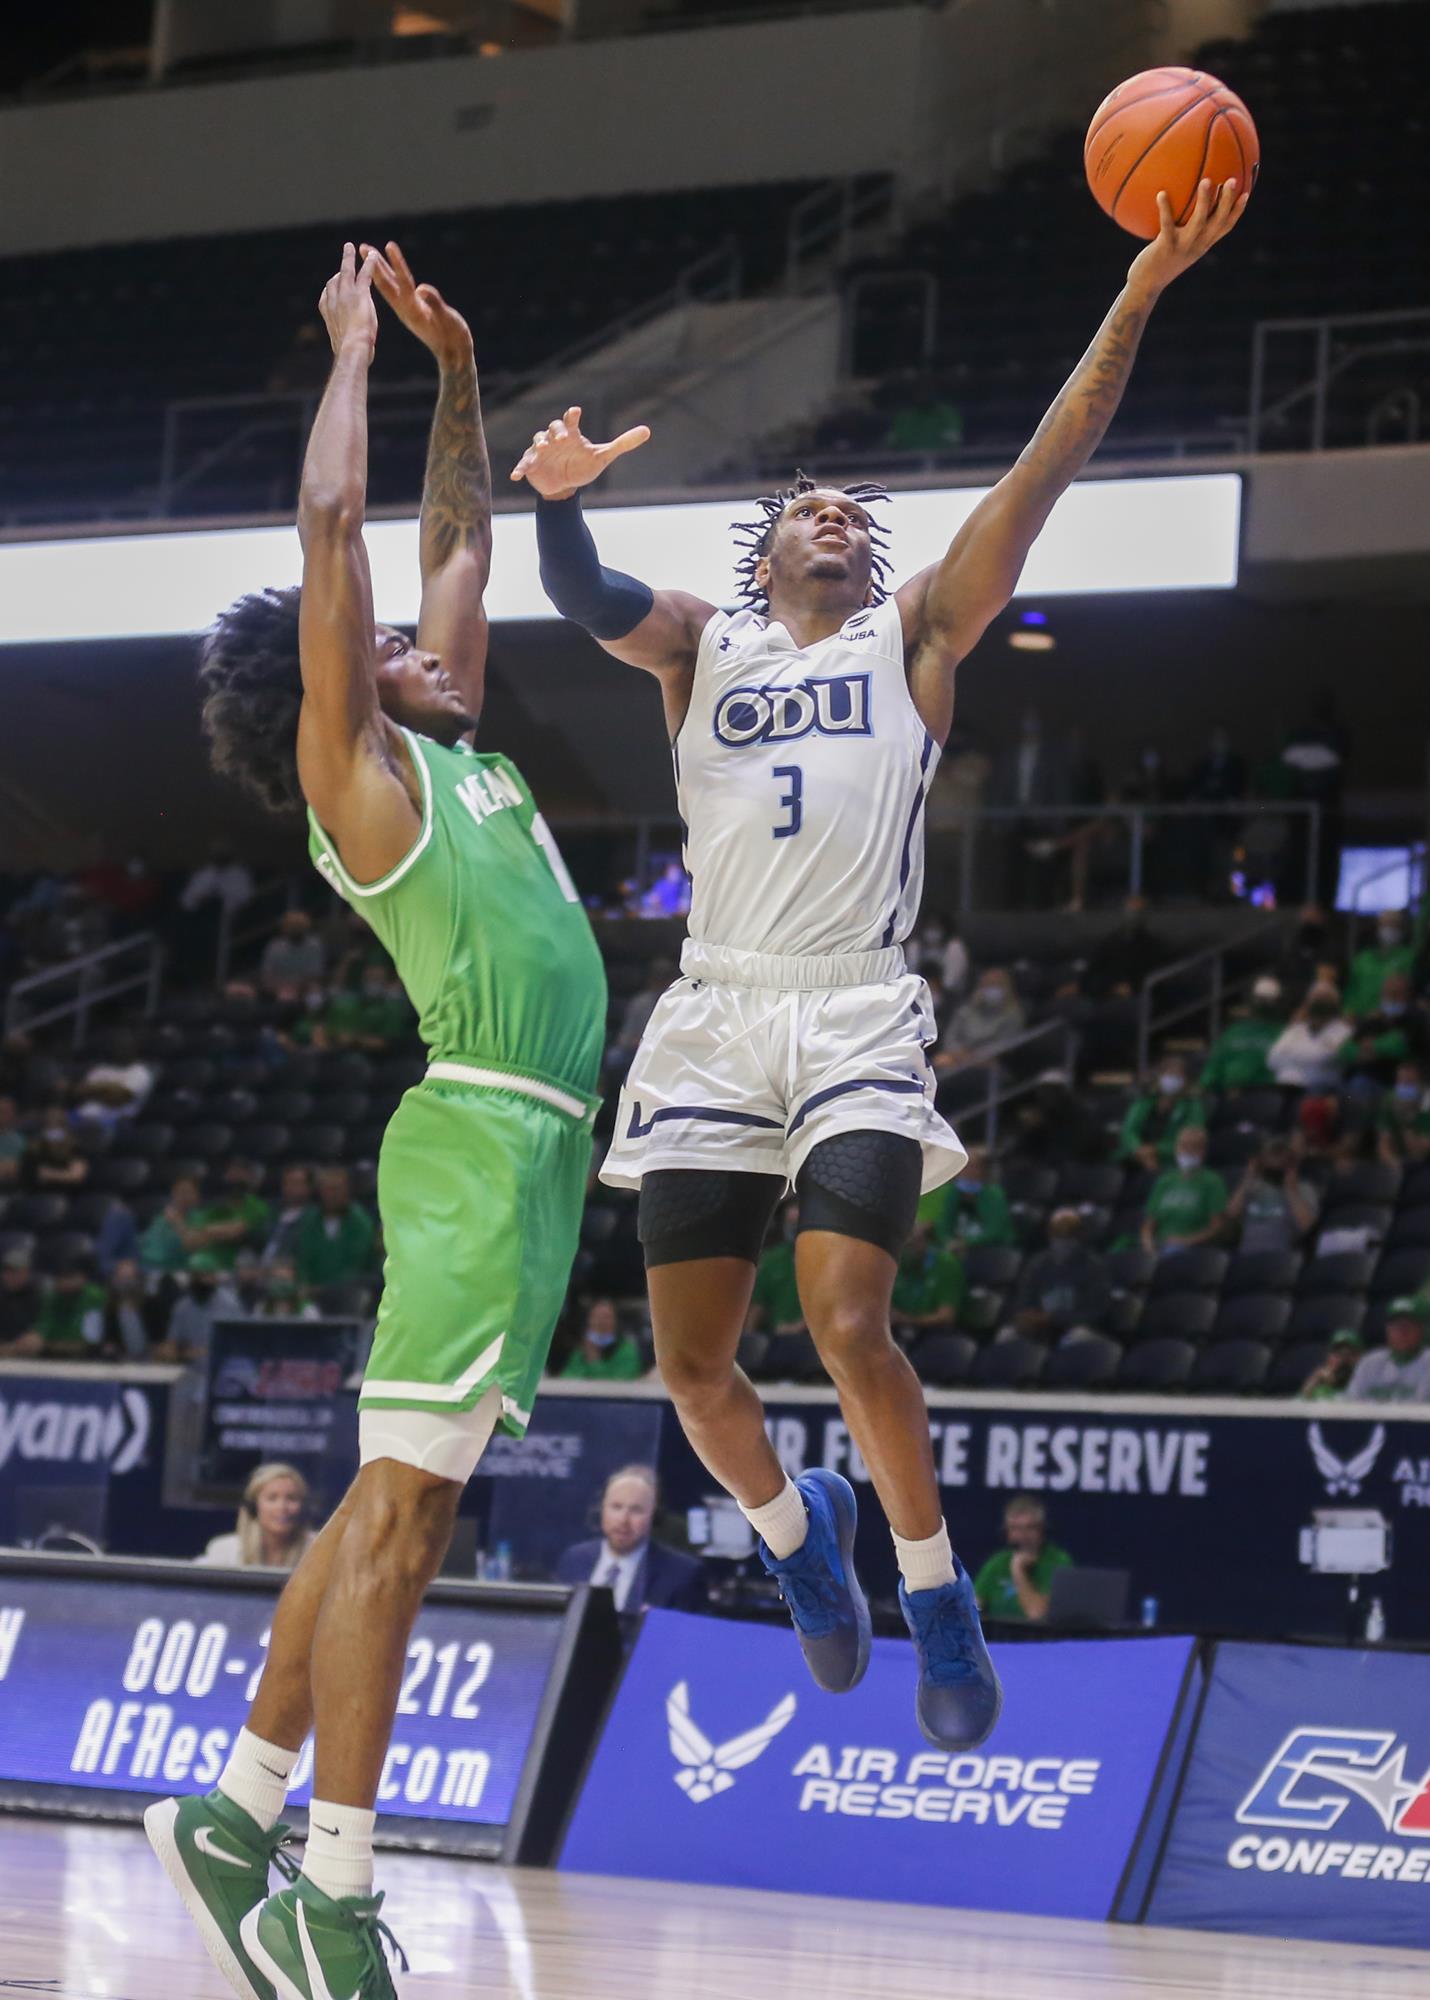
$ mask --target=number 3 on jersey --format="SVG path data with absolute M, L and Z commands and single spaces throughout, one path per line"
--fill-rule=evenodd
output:
M 771 775 L 778 780 L 787 780 L 789 787 L 778 800 L 779 807 L 789 815 L 785 822 L 774 826 L 772 830 L 774 838 L 787 838 L 798 834 L 801 830 L 803 802 L 803 773 L 801 767 L 774 767 Z

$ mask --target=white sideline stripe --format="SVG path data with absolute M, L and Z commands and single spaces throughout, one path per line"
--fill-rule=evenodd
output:
M 552 1085 L 504 1072 L 448 1061 L 435 1061 L 428 1066 L 425 1076 L 507 1090 L 542 1101 L 576 1119 L 585 1119 L 588 1107 L 584 1101 Z
M 488 1345 L 454 1384 L 444 1385 L 409 1381 L 391 1381 L 369 1378 L 364 1380 L 359 1398 L 359 1407 L 366 1396 L 402 1398 L 406 1400 L 446 1404 L 462 1402 L 483 1376 L 495 1368 L 500 1358 L 506 1336 L 505 1332 Z

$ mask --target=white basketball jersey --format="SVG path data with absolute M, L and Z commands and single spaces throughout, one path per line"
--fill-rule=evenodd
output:
M 793 955 L 865 952 L 903 943 L 917 915 L 923 884 L 923 804 L 940 754 L 917 712 L 907 684 L 899 610 L 892 600 L 852 615 L 838 633 L 801 651 L 783 626 L 748 611 L 714 614 L 700 639 L 690 707 L 675 744 L 677 796 L 686 831 L 686 863 L 693 885 L 688 935 L 699 943 L 760 953 Z

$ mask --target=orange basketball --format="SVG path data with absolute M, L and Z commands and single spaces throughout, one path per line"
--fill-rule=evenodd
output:
M 1103 210 L 1130 233 L 1149 240 L 1158 233 L 1157 192 L 1166 190 L 1179 223 L 1190 215 L 1200 179 L 1209 178 L 1217 185 L 1235 176 L 1240 192 L 1254 187 L 1259 170 L 1260 144 L 1254 121 L 1240 97 L 1210 74 L 1179 67 L 1163 67 L 1140 73 L 1119 85 L 1103 101 L 1091 122 L 1083 150 L 1088 184 Z

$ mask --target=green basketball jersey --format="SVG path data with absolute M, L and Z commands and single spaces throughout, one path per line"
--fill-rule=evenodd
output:
M 574 886 L 528 787 L 508 758 L 444 746 L 403 729 L 424 801 L 420 831 L 405 857 L 379 881 L 363 886 L 354 881 L 310 809 L 310 854 L 320 873 L 366 920 L 386 948 L 420 1018 L 420 1032 L 432 1058 L 509 1071 L 591 1096 L 596 1088 L 606 1026 L 606 983 L 600 952 Z

